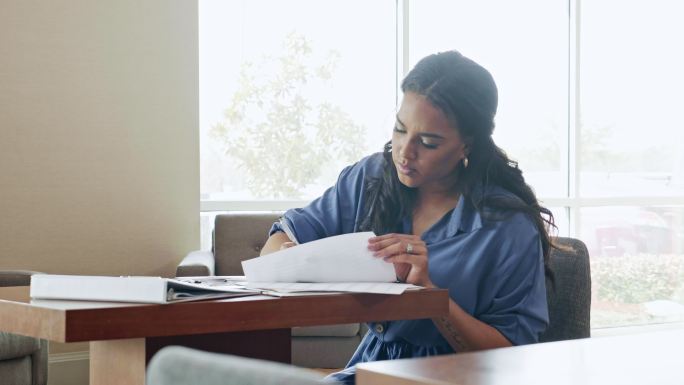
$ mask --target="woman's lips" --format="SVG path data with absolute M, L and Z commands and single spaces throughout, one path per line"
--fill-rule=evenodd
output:
M 408 175 L 409 174 L 413 173 L 415 170 L 407 166 L 401 165 L 402 164 L 397 164 L 397 169 L 400 173 Z

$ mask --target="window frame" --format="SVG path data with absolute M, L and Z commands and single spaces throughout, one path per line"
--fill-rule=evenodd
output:
M 562 207 L 568 210 L 569 226 L 569 236 L 575 236 L 580 233 L 580 210 L 585 207 L 618 206 L 677 206 L 684 205 L 684 197 L 644 196 L 633 196 L 629 197 L 613 196 L 596 198 L 582 197 L 580 193 L 580 166 L 577 154 L 581 153 L 580 140 L 580 132 L 577 125 L 580 120 L 581 76 L 580 72 L 581 20 L 581 0 L 568 0 L 569 60 L 568 72 L 568 109 L 567 146 L 563 157 L 567 165 L 567 186 L 566 197 L 542 196 L 538 198 L 546 205 L 552 207 Z M 200 212 L 205 213 L 220 211 L 283 211 L 293 207 L 300 207 L 309 203 L 309 200 L 222 200 L 200 199 Z M 395 100 L 397 105 L 400 101 L 400 80 L 409 72 L 409 10 L 409 0 L 396 0 L 396 43 L 397 47 L 396 70 L 397 76 L 395 80 L 396 85 Z
M 581 8 L 582 0 L 566 0 L 568 9 L 567 27 L 569 32 L 568 51 L 568 125 L 566 129 L 567 137 L 567 146 L 563 149 L 562 162 L 566 163 L 563 168 L 567 173 L 567 189 L 565 197 L 551 196 L 540 196 L 539 199 L 545 206 L 565 209 L 568 223 L 560 225 L 568 230 L 568 234 L 558 234 L 562 236 L 577 237 L 581 229 L 581 212 L 582 208 L 599 207 L 632 206 L 642 207 L 657 206 L 684 206 L 684 196 L 624 196 L 584 197 L 580 195 L 581 171 L 578 155 L 581 151 L 581 133 L 579 128 L 581 99 L 581 56 Z M 306 206 L 310 201 L 306 200 L 220 200 L 200 199 L 200 215 L 222 212 L 284 211 L 290 208 Z M 395 97 L 397 106 L 401 95 L 400 86 L 401 80 L 409 70 L 409 8 L 409 0 L 396 0 L 396 12 L 394 16 L 396 24 L 396 88 Z M 658 322 L 654 324 L 596 328 L 592 330 L 603 330 L 607 329 L 639 332 L 651 328 L 662 328 Z

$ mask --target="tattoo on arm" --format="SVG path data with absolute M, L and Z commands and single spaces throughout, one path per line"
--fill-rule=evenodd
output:
M 462 338 L 460 334 L 449 320 L 447 317 L 442 317 L 434 319 L 434 320 L 438 327 L 449 344 L 458 352 L 468 351 L 468 349 Z

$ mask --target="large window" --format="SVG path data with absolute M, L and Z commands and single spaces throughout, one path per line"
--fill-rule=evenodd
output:
M 542 201 L 553 210 L 559 228 L 558 235 L 579 237 L 587 244 L 592 260 L 592 327 L 602 327 L 684 321 L 684 128 L 678 111 L 684 103 L 684 54 L 677 48 L 684 29 L 677 19 L 684 9 L 676 2 L 664 0 L 635 2 L 562 0 L 484 1 L 447 0 L 321 1 L 248 1 L 200 0 L 200 94 L 202 229 L 204 249 L 209 247 L 213 217 L 219 212 L 241 210 L 279 210 L 303 205 L 332 185 L 342 167 L 380 149 L 389 138 L 398 100 L 398 81 L 423 55 L 455 48 L 489 68 L 498 84 L 500 100 L 494 139 L 517 161 Z
M 578 82 L 579 116 L 576 126 L 579 136 L 577 151 L 578 165 L 577 182 L 578 210 L 576 214 L 578 236 L 587 243 L 591 251 L 594 292 L 592 307 L 592 324 L 596 326 L 622 325 L 684 320 L 684 154 L 684 123 L 680 111 L 683 104 L 684 74 L 684 53 L 679 48 L 684 30 L 679 18 L 684 8 L 679 2 L 665 0 L 624 2 L 615 0 L 581 2 L 580 22 Z

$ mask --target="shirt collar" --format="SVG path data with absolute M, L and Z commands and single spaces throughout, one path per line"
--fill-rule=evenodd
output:
M 468 233 L 476 230 L 482 227 L 482 220 L 479 212 L 473 205 L 469 197 L 461 196 L 455 208 L 425 233 L 422 235 L 422 239 L 428 243 L 437 242 L 444 239 L 450 238 L 462 233 Z M 410 230 L 410 219 L 404 224 Z
M 462 195 L 459 199 L 456 207 L 452 210 L 447 227 L 447 237 L 452 237 L 460 233 L 466 233 L 474 231 L 482 227 L 482 219 L 480 214 L 476 207 L 473 206 L 471 199 Z
M 422 234 L 422 238 L 425 242 L 432 243 L 444 239 L 453 237 L 459 234 L 472 232 L 482 227 L 483 220 L 480 212 L 472 202 L 481 201 L 484 189 L 481 185 L 476 185 L 467 196 L 461 195 L 457 203 L 456 207 L 449 212 L 426 232 Z M 410 233 L 412 227 L 410 217 L 405 217 L 402 222 L 403 232 Z

